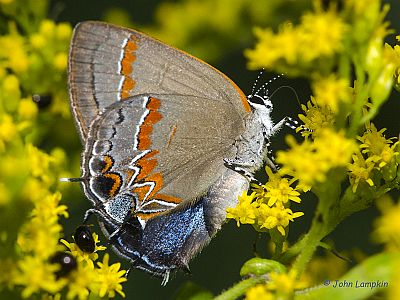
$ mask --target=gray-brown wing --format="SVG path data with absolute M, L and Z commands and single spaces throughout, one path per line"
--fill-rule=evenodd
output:
M 228 103 L 242 117 L 249 113 L 250 108 L 242 91 L 228 78 L 223 74 L 209 65 L 181 51 L 166 45 L 139 32 L 99 22 L 84 22 L 77 25 L 74 31 L 70 50 L 69 63 L 69 81 L 71 104 L 72 110 L 80 133 L 81 141 L 85 141 L 91 123 L 98 114 L 107 107 L 114 103 L 132 96 L 145 93 L 189 95 Z
M 221 176 L 225 169 L 222 159 L 234 155 L 232 145 L 244 129 L 244 121 L 229 102 L 215 101 L 200 97 L 177 95 L 154 95 L 135 96 L 109 106 L 92 124 L 86 144 L 86 156 L 82 167 L 84 178 L 91 178 L 91 189 L 99 200 L 105 203 L 119 195 L 128 193 L 136 196 L 135 211 L 143 219 L 148 219 L 183 202 L 195 199 L 206 192 L 207 188 Z

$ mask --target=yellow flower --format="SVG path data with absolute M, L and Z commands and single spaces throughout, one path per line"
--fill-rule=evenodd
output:
M 354 141 L 346 138 L 342 132 L 335 132 L 331 129 L 326 128 L 321 130 L 320 134 L 314 141 L 306 140 L 301 144 L 297 144 L 295 140 L 292 136 L 288 136 L 287 142 L 291 148 L 290 150 L 277 152 L 277 162 L 283 165 L 280 172 L 298 179 L 301 184 L 307 185 L 311 185 L 315 182 L 323 182 L 326 178 L 326 174 L 330 169 L 338 167 L 343 167 L 347 165 L 352 155 L 357 149 Z
M 36 104 L 30 99 L 28 98 L 24 98 L 19 102 L 18 113 L 19 116 L 23 119 L 33 120 L 37 115 L 38 113 L 38 108 Z
M 235 219 L 238 227 L 242 224 L 254 224 L 255 222 L 255 217 L 253 201 L 255 196 L 255 193 L 250 194 L 252 195 L 247 195 L 247 191 L 243 191 L 242 195 L 239 196 L 239 201 L 238 205 L 234 208 L 227 208 L 227 218 Z
M 386 244 L 388 250 L 399 252 L 400 250 L 400 202 L 395 203 L 388 197 L 383 198 L 377 203 L 378 207 L 383 215 L 376 219 L 374 224 L 375 230 L 373 234 L 374 239 L 378 242 Z
M 127 278 L 122 276 L 127 272 L 124 270 L 120 270 L 120 263 L 116 263 L 109 266 L 109 256 L 107 252 L 103 258 L 103 262 L 96 262 L 100 269 L 97 269 L 97 274 L 96 283 L 99 285 L 98 289 L 98 293 L 100 297 L 114 297 L 116 292 L 123 297 L 125 297 L 124 291 L 123 293 L 121 283 L 126 282 Z
M 324 78 L 320 78 L 313 83 L 313 87 L 314 95 L 318 102 L 322 107 L 324 106 L 329 107 L 330 111 L 334 113 L 338 113 L 339 104 L 342 102 L 349 102 L 350 98 L 350 90 L 348 82 L 346 80 L 338 78 L 334 74 L 330 74 L 329 76 Z
M 6 143 L 10 142 L 15 138 L 18 133 L 18 129 L 11 116 L 7 114 L 4 114 L 0 116 L 0 150 L 1 152 L 5 151 L 5 149 Z
M 57 54 L 56 55 L 54 58 L 54 65 L 56 68 L 57 69 L 61 71 L 66 70 L 67 65 L 68 57 L 67 53 L 62 52 Z
M 46 19 L 41 22 L 39 30 L 40 33 L 47 37 L 52 37 L 53 33 L 54 34 L 56 26 L 54 22 L 51 20 Z
M 320 182 L 325 180 L 325 173 L 328 166 L 324 163 L 320 164 L 317 160 L 317 156 L 314 152 L 314 148 L 311 142 L 306 140 L 301 144 L 297 144 L 293 136 L 288 136 L 286 140 L 291 149 L 284 152 L 280 150 L 277 154 L 277 162 L 283 165 L 280 171 L 283 174 L 287 174 L 291 176 L 296 177 L 300 180 L 300 182 L 308 185 L 312 185 L 316 181 Z
M 286 235 L 285 228 L 289 225 L 289 221 L 293 221 L 295 217 L 296 218 L 305 214 L 302 212 L 298 212 L 294 213 L 288 208 L 286 208 L 282 205 L 270 207 L 262 202 L 257 209 L 257 220 L 258 224 L 262 230 L 262 228 L 271 229 L 276 227 L 279 232 L 284 236 Z
M 32 294 L 41 290 L 44 290 L 50 293 L 55 293 L 61 290 L 66 283 L 66 280 L 62 279 L 57 279 L 54 273 L 58 270 L 59 266 L 55 264 L 51 264 L 47 262 L 36 256 L 32 256 L 26 255 L 23 259 L 18 262 L 19 270 L 20 270 L 13 279 L 14 284 L 25 286 L 22 292 L 22 298 L 29 298 Z
M 374 183 L 370 175 L 374 167 L 374 163 L 370 161 L 366 161 L 360 152 L 358 152 L 352 156 L 353 162 L 354 163 L 349 164 L 347 168 L 348 168 L 349 172 L 349 179 L 352 186 L 352 190 L 354 194 L 357 190 L 358 186 L 360 182 L 365 182 L 369 184 L 369 186 L 374 186 Z
M 271 68 L 281 59 L 285 60 L 290 64 L 295 63 L 298 59 L 298 46 L 293 41 L 298 41 L 298 32 L 291 23 L 285 23 L 280 27 L 279 34 L 274 35 L 270 28 L 267 29 L 255 28 L 254 33 L 259 40 L 254 49 L 244 51 L 249 61 L 249 69 L 257 69 L 262 67 Z
M 95 249 L 93 253 L 88 253 L 81 250 L 78 245 L 74 243 L 70 243 L 67 241 L 63 239 L 59 241 L 64 244 L 69 250 L 72 254 L 76 258 L 78 262 L 84 262 L 89 265 L 89 267 L 93 269 L 94 267 L 93 261 L 96 261 L 98 258 L 98 251 L 102 251 L 106 249 L 106 247 L 97 244 L 101 241 L 99 241 L 99 238 L 97 234 L 93 232 L 92 234 L 95 244 Z
M 343 167 L 347 165 L 351 158 L 352 154 L 356 152 L 358 149 L 354 140 L 345 138 L 344 132 L 335 132 L 330 129 L 326 129 L 321 132 L 319 137 L 314 140 L 314 144 L 315 150 L 319 160 L 327 164 L 329 168 L 339 167 Z
M 16 110 L 18 101 L 20 100 L 21 94 L 20 86 L 20 82 L 17 76 L 13 75 L 8 75 L 3 79 L 2 86 L 2 92 L 3 104 L 7 111 L 12 112 Z
M 93 269 L 82 265 L 83 264 L 77 263 L 77 269 L 72 272 L 70 278 L 71 276 L 70 282 L 68 286 L 67 299 L 73 299 L 77 298 L 81 300 L 88 299 L 89 294 L 94 281 L 96 280 L 96 274 Z
M 307 102 L 307 106 L 303 104 L 301 106 L 304 113 L 298 115 L 300 120 L 303 121 L 305 129 L 306 128 L 310 130 L 303 130 L 303 126 L 296 127 L 296 132 L 301 131 L 301 135 L 307 138 L 307 137 L 311 136 L 315 137 L 319 135 L 320 130 L 328 127 L 332 127 L 334 123 L 335 119 L 334 120 L 334 115 L 330 107 L 325 105 L 320 105 L 315 98 L 311 95 L 311 100 Z
M 332 10 L 328 11 L 323 11 L 311 13 L 308 13 L 302 16 L 301 22 L 299 30 L 301 35 L 299 43 L 300 47 L 303 51 L 302 52 L 303 57 L 307 62 L 322 56 L 330 56 L 339 51 L 342 50 L 343 45 L 342 44 L 343 39 L 347 26 L 337 13 Z
M 395 150 L 397 143 L 393 144 L 392 139 L 386 139 L 383 133 L 387 130 L 384 128 L 379 131 L 377 129 L 373 123 L 367 123 L 366 126 L 366 130 L 362 136 L 357 139 L 362 143 L 359 148 L 364 149 L 361 151 L 369 156 L 367 160 L 375 162 L 379 168 L 383 167 L 394 159 L 400 153 Z
M 10 192 L 6 185 L 2 182 L 0 182 L 0 207 L 4 206 L 10 203 L 11 197 Z
M 46 38 L 42 35 L 38 33 L 37 33 L 30 35 L 30 42 L 33 48 L 38 50 L 46 46 Z
M 294 294 L 294 290 L 303 289 L 307 286 L 305 283 L 298 280 L 296 272 L 292 271 L 288 273 L 270 273 L 271 280 L 266 284 L 266 288 L 275 292 L 278 299 L 290 299 L 292 298 L 285 298 Z
M 72 34 L 72 29 L 70 24 L 68 23 L 59 23 L 56 27 L 56 35 L 58 39 L 63 40 L 69 40 Z
M 310 62 L 321 57 L 329 57 L 343 49 L 342 43 L 347 26 L 333 10 L 321 11 L 306 14 L 302 16 L 301 22 L 298 26 L 294 26 L 290 23 L 286 23 L 278 29 L 278 33 L 274 34 L 270 29 L 255 29 L 255 35 L 259 39 L 254 49 L 249 49 L 244 52 L 249 61 L 248 65 L 250 69 L 257 69 L 263 67 L 270 69 L 279 67 L 292 73 L 297 71 L 286 66 L 294 65 L 297 68 L 300 64 L 303 68 L 312 67 Z
M 246 300 L 272 300 L 276 299 L 274 295 L 270 292 L 267 290 L 265 285 L 259 284 L 248 289 L 246 293 Z
M 14 24 L 11 28 L 11 34 L 0 37 L 0 57 L 5 60 L 1 62 L 5 67 L 9 68 L 19 75 L 27 71 L 29 64 L 28 56 L 26 51 L 26 47 L 24 37 L 20 36 L 17 32 Z
M 47 259 L 57 251 L 58 251 L 60 246 L 58 242 L 62 228 L 58 223 L 59 216 L 68 217 L 67 208 L 65 205 L 58 205 L 61 198 L 61 193 L 56 193 L 52 194 L 49 194 L 35 202 L 35 206 L 31 214 L 31 219 L 23 226 L 18 235 L 17 244 L 24 253 L 33 252 L 37 257 L 41 257 L 43 259 Z
M 283 177 L 278 173 L 273 173 L 271 169 L 267 165 L 266 169 L 266 173 L 268 174 L 268 182 L 261 186 L 256 185 L 252 185 L 255 192 L 255 197 L 257 201 L 261 201 L 267 203 L 270 207 L 276 203 L 284 204 L 291 200 L 300 204 L 301 200 L 299 197 L 300 193 L 290 186 L 294 183 L 295 179 L 288 180 L 288 179 Z
M 36 177 L 42 180 L 44 184 L 49 184 L 55 181 L 55 179 L 50 177 L 48 173 L 50 166 L 54 161 L 53 157 L 37 148 L 31 144 L 27 144 L 26 147 L 27 156 L 29 164 L 28 166 L 29 170 L 33 177 Z

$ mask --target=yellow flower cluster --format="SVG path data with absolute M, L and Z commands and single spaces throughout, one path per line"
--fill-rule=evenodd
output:
M 106 247 L 98 245 L 99 239 L 97 234 L 93 232 L 93 237 L 95 244 L 95 249 L 93 253 L 87 253 L 83 251 L 74 243 L 70 243 L 62 238 L 61 241 L 68 249 L 71 254 L 76 258 L 78 266 L 77 265 L 77 270 L 71 273 L 68 279 L 70 280 L 68 287 L 67 299 L 71 299 L 78 298 L 83 300 L 88 298 L 90 292 L 91 293 L 104 297 L 114 298 L 117 293 L 124 297 L 125 297 L 121 283 L 126 282 L 128 278 L 124 277 L 126 270 L 120 270 L 120 263 L 115 263 L 109 266 L 109 255 L 106 253 L 103 258 L 103 262 L 97 262 L 97 267 L 95 267 L 94 263 L 99 257 L 97 252 L 105 250 Z
M 286 234 L 285 229 L 294 219 L 303 215 L 305 213 L 299 212 L 292 213 L 292 209 L 288 208 L 289 200 L 300 203 L 299 193 L 296 188 L 291 187 L 295 180 L 290 180 L 281 176 L 277 173 L 273 173 L 269 167 L 265 168 L 269 178 L 267 183 L 261 186 L 253 185 L 254 192 L 250 195 L 245 192 L 240 196 L 238 205 L 234 208 L 227 208 L 227 218 L 235 219 L 239 227 L 242 224 L 252 224 L 259 232 L 276 228 L 283 236 Z
M 277 34 L 273 33 L 271 29 L 255 29 L 255 34 L 259 41 L 254 49 L 248 50 L 245 53 L 249 61 L 248 66 L 252 69 L 258 69 L 262 67 L 269 69 L 274 69 L 283 72 L 288 72 L 293 75 L 293 68 L 290 72 L 290 66 L 299 65 L 305 68 L 309 65 L 313 64 L 315 59 L 322 57 L 328 58 L 338 52 L 343 48 L 343 41 L 347 28 L 346 24 L 336 12 L 332 9 L 325 11 L 318 9 L 314 12 L 309 12 L 302 16 L 300 24 L 295 26 L 291 23 L 286 23 L 280 27 Z
M 280 172 L 298 179 L 300 183 L 306 186 L 311 186 L 316 182 L 324 182 L 328 171 L 334 168 L 341 167 L 345 167 L 351 159 L 351 155 L 355 152 L 357 148 L 354 141 L 345 137 L 343 132 L 336 132 L 328 128 L 320 129 L 319 135 L 313 141 L 309 140 L 305 140 L 302 144 L 298 144 L 292 136 L 287 136 L 287 142 L 290 147 L 289 151 L 279 151 L 277 154 L 277 162 L 283 165 Z
M 353 162 L 348 165 L 350 183 L 351 183 L 353 192 L 356 192 L 359 185 L 366 183 L 370 186 L 374 186 L 382 178 L 386 181 L 392 181 L 395 177 L 400 160 L 399 153 L 400 151 L 399 142 L 396 138 L 392 138 L 386 139 L 384 135 L 385 129 L 378 130 L 373 123 L 366 123 L 366 130 L 362 136 L 358 137 L 360 143 L 359 148 L 353 156 Z
M 83 253 L 75 244 L 64 241 L 64 245 L 68 247 L 77 264 L 76 269 L 65 275 L 61 275 L 62 267 L 54 259 L 58 253 L 66 253 L 65 247 L 59 242 L 64 233 L 59 219 L 68 217 L 67 206 L 61 203 L 61 192 L 69 188 L 60 184 L 59 178 L 67 175 L 67 158 L 64 149 L 48 147 L 50 138 L 45 135 L 53 125 L 60 121 L 59 115 L 70 117 L 65 86 L 68 49 L 69 42 L 72 31 L 70 25 L 66 23 L 57 24 L 49 20 L 38 20 L 27 32 L 23 32 L 24 24 L 17 23 L 20 16 L 16 16 L 8 25 L 8 32 L 1 32 L 0 40 L 0 162 L 2 169 L 0 175 L 0 290 L 8 289 L 18 298 L 39 297 L 57 299 L 65 298 L 72 299 L 87 299 L 89 293 L 102 297 L 124 296 L 121 285 L 125 280 L 125 270 L 120 270 L 120 264 L 109 264 L 109 258 L 106 254 L 100 262 L 94 263 L 98 258 L 97 252 L 106 248 L 98 245 L 98 236 L 94 235 L 96 246 L 95 253 L 89 254 Z M 50 95 L 52 99 L 51 106 L 39 111 L 39 106 L 31 99 L 34 93 Z M 15 8 L 19 5 L 29 7 L 25 2 L 9 3 Z M 50 149 L 44 150 L 34 145 L 45 145 Z
M 348 82 L 344 79 L 337 78 L 337 75 L 331 74 L 328 76 L 323 78 L 319 78 L 313 81 L 313 93 L 318 102 L 319 106 L 328 108 L 331 112 L 336 113 L 338 112 L 340 103 L 346 103 L 350 102 L 351 96 L 351 90 Z
M 388 196 L 384 197 L 377 202 L 378 207 L 382 214 L 381 216 L 376 219 L 374 225 L 375 229 L 372 235 L 375 241 L 385 244 L 388 251 L 396 252 L 400 252 L 400 201 L 395 202 Z
M 37 31 L 33 31 L 29 36 L 24 35 L 19 32 L 15 23 L 9 22 L 9 33 L 0 36 L 0 80 L 3 81 L 4 96 L 10 104 L 16 106 L 21 95 L 17 92 L 20 85 L 24 87 L 24 91 L 31 94 L 51 94 L 53 99 L 50 110 L 55 113 L 59 113 L 65 116 L 69 116 L 69 109 L 65 101 L 67 95 L 65 87 L 68 52 L 69 41 L 72 33 L 72 29 L 70 25 L 66 23 L 55 24 L 52 20 L 42 20 Z M 33 105 L 26 104 L 32 102 L 27 99 L 20 109 L 21 116 L 27 117 L 31 117 L 35 115 Z
M 330 107 L 326 105 L 320 105 L 315 97 L 311 96 L 311 100 L 307 102 L 307 105 L 302 104 L 301 107 L 305 114 L 299 114 L 299 119 L 304 123 L 304 127 L 300 125 L 296 130 L 297 132 L 301 131 L 301 135 L 307 138 L 307 137 L 311 136 L 316 137 L 320 134 L 321 129 L 332 128 L 335 120 L 334 115 Z M 306 130 L 303 130 L 305 126 Z
M 186 51 L 197 57 L 206 59 L 207 62 L 213 62 L 236 50 L 241 51 L 242 45 L 247 44 L 252 40 L 251 29 L 252 24 L 274 25 L 287 15 L 276 14 L 276 11 L 284 12 L 288 6 L 295 6 L 292 12 L 309 6 L 308 0 L 297 0 L 295 4 L 290 0 L 271 0 L 267 3 L 263 1 L 239 0 L 232 1 L 228 0 L 185 0 L 180 2 L 162 1 L 155 11 L 155 23 L 150 26 L 141 26 L 137 24 L 132 28 L 138 28 L 144 32 L 178 48 Z M 112 9 L 106 16 L 106 21 L 132 27 L 133 22 L 129 20 L 131 16 L 121 10 Z
M 395 81 L 395 87 L 398 89 L 396 90 L 400 90 L 400 62 L 396 64 L 395 76 L 396 80 Z M 396 56 L 396 60 L 399 61 L 400 61 L 400 45 L 395 45 L 394 48 L 394 52 Z M 397 41 L 400 42 L 400 35 L 399 35 L 397 36 L 396 37 Z
M 61 195 L 59 191 L 51 192 L 57 183 L 57 179 L 52 176 L 57 176 L 64 162 L 60 153 L 61 149 L 57 149 L 50 155 L 45 153 L 31 144 L 21 145 L 21 137 L 18 133 L 11 142 L 6 145 L 0 160 L 5 166 L 4 173 L 0 176 L 2 187 L 9 199 L 2 199 L 3 212 L 11 211 L 2 215 L 2 221 L 8 223 L 8 227 L 1 227 L 2 234 L 7 242 L 14 246 L 16 253 L 13 260 L 8 256 L 0 261 L 0 266 L 5 262 L 8 270 L 0 270 L 3 275 L 0 279 L 1 284 L 23 286 L 22 296 L 26 298 L 39 291 L 45 290 L 49 293 L 56 292 L 65 285 L 65 281 L 59 280 L 55 274 L 59 267 L 50 262 L 51 255 L 62 249 L 58 242 L 62 232 L 62 226 L 58 223 L 61 216 L 68 218 L 67 207 L 60 204 Z M 18 232 L 15 242 L 13 240 L 14 232 Z M 11 251 L 8 255 L 12 255 Z
M 296 273 L 292 271 L 286 273 L 277 273 L 273 272 L 269 274 L 270 280 L 265 284 L 260 284 L 253 287 L 247 290 L 246 295 L 246 300 L 258 300 L 263 299 L 267 300 L 282 299 L 293 299 L 294 294 L 295 290 L 303 289 L 307 286 L 305 282 L 301 281 L 297 278 Z

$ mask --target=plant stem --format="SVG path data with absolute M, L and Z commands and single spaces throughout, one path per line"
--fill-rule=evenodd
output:
M 221 294 L 214 298 L 214 300 L 233 300 L 238 298 L 244 294 L 248 288 L 249 288 L 257 284 L 262 283 L 266 281 L 266 277 L 262 276 L 263 277 L 253 277 L 246 279 L 243 280 L 237 283 L 233 286 L 227 290 L 223 291 Z

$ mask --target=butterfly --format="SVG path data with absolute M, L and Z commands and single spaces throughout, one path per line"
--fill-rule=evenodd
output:
M 163 278 L 163 283 L 167 283 L 171 271 L 178 269 L 189 270 L 189 261 L 205 247 L 225 222 L 226 208 L 235 206 L 239 195 L 248 189 L 250 181 L 256 180 L 252 174 L 266 162 L 274 165 L 267 155 L 270 137 L 285 123 L 284 119 L 275 125 L 271 119 L 272 103 L 268 97 L 258 92 L 246 97 L 233 81 L 212 66 L 184 52 L 167 45 L 140 32 L 101 22 L 87 21 L 79 24 L 75 27 L 70 48 L 69 63 L 69 86 L 71 109 L 84 148 L 82 156 L 80 181 L 86 196 L 93 205 L 86 213 L 85 220 L 92 214 L 97 215 L 100 226 L 117 254 L 129 260 L 133 267 Z

